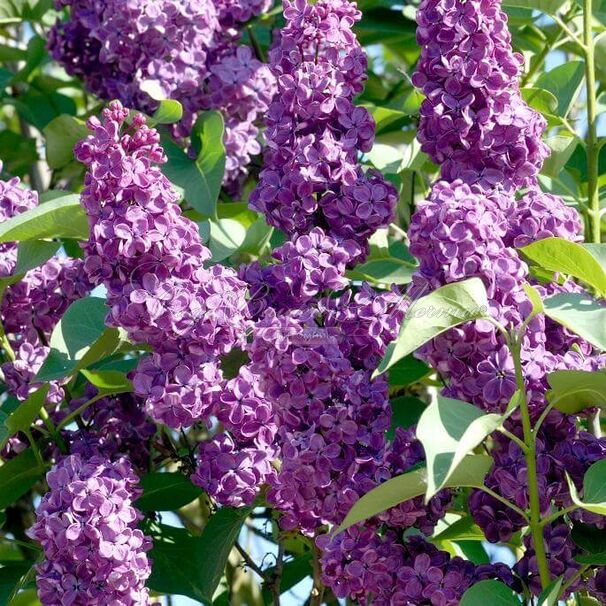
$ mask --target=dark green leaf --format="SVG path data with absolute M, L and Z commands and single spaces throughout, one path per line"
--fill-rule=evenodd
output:
M 222 115 L 216 111 L 210 111 L 200 115 L 191 133 L 192 144 L 198 156 L 193 160 L 175 143 L 168 137 L 163 137 L 163 145 L 169 161 L 164 165 L 163 170 L 167 177 L 176 185 L 183 189 L 185 198 L 193 208 L 206 217 L 214 216 L 216 211 L 216 204 L 224 174 L 225 166 L 225 151 L 223 141 L 224 126 Z
M 479 541 L 460 540 L 455 542 L 454 542 L 462 552 L 466 559 L 467 559 L 478 565 L 483 564 L 490 564 L 490 558 L 485 549 L 483 544 Z
M 547 392 L 547 397 L 554 407 L 567 414 L 576 414 L 589 407 L 597 407 L 606 408 L 606 371 L 561 370 L 550 373 L 547 377 L 551 390 Z
M 55 195 L 48 201 L 44 202 L 37 207 L 12 218 L 0 225 L 0 242 L 24 241 L 58 237 L 73 238 L 85 241 L 88 237 L 88 223 L 86 215 L 80 205 L 78 195 L 65 192 L 53 192 L 49 196 Z
M 4 164 L 3 169 L 12 176 L 23 176 L 27 174 L 32 164 L 39 160 L 35 139 L 30 137 L 26 137 L 12 131 L 4 129 L 0 134 L 0 149 L 2 149 L 2 159 Z
M 406 386 L 415 383 L 425 376 L 430 372 L 430 368 L 423 362 L 415 357 L 411 354 L 395 363 L 389 370 L 389 384 L 393 386 Z
M 360 43 L 363 45 L 376 44 L 397 44 L 401 43 L 416 46 L 416 24 L 411 20 L 406 18 L 401 12 L 379 7 L 364 12 L 361 22 L 357 25 L 356 30 Z
M 558 135 L 546 138 L 545 142 L 552 151 L 545 161 L 541 173 L 545 175 L 553 177 L 558 177 L 575 150 L 579 142 L 577 137 Z
M 0 466 L 0 509 L 4 509 L 15 502 L 17 499 L 30 490 L 31 487 L 43 477 L 46 468 L 39 465 L 33 452 L 30 448 L 18 454 L 15 458 L 11 459 Z
M 397 427 L 401 427 L 407 429 L 417 424 L 420 417 L 427 405 L 421 399 L 411 396 L 402 396 L 390 399 L 390 404 L 392 411 L 392 415 L 391 426 L 387 433 L 388 439 L 393 439 Z
M 408 310 L 396 341 L 389 345 L 375 375 L 383 373 L 401 359 L 411 354 L 424 344 L 449 329 L 469 321 L 485 317 L 488 310 L 487 294 L 483 283 L 478 277 L 460 282 L 446 285 L 415 301 Z
M 3 565 L 0 569 L 0 604 L 8 606 L 10 597 L 22 578 L 31 569 L 31 564 L 24 562 L 13 562 Z
M 43 131 L 46 141 L 46 154 L 48 165 L 53 169 L 57 169 L 62 168 L 74 160 L 74 145 L 87 136 L 89 132 L 84 122 L 70 115 L 64 114 L 53 119 L 44 127 Z
M 141 511 L 174 511 L 186 505 L 204 493 L 201 489 L 193 485 L 190 479 L 178 472 L 151 472 L 141 478 L 142 496 L 137 500 L 136 505 Z
M 557 112 L 558 106 L 558 99 L 549 91 L 534 87 L 528 87 L 520 89 L 524 99 L 529 105 L 544 115 L 551 115 Z
M 285 593 L 304 579 L 311 575 L 313 571 L 311 554 L 305 554 L 283 564 L 280 586 L 281 595 Z M 268 588 L 264 585 L 263 592 L 263 597 L 266 604 L 272 603 L 271 593 Z M 272 567 L 266 570 L 266 573 L 271 576 L 275 569 Z
M 37 417 L 41 409 L 45 402 L 49 388 L 49 384 L 42 386 L 29 396 L 29 398 L 23 402 L 4 420 L 4 424 L 7 429 L 8 437 L 12 436 L 21 431 L 28 430 Z M 0 440 L 0 449 L 5 445 L 6 440 Z
M 606 529 L 599 529 L 594 526 L 575 521 L 571 533 L 571 537 L 575 544 L 584 550 L 590 553 L 606 553 Z
M 427 471 L 424 467 L 395 477 L 385 482 L 366 494 L 355 503 L 340 526 L 336 529 L 335 533 L 339 533 L 359 522 L 372 517 L 395 506 L 400 503 L 425 494 L 427 489 Z M 492 465 L 492 458 L 484 455 L 469 455 L 455 471 L 446 484 L 447 487 L 479 487 L 483 485 L 484 478 Z
M 428 500 L 444 487 L 458 467 L 464 462 L 466 456 L 503 423 L 503 416 L 496 414 L 485 414 L 477 407 L 462 401 L 447 398 L 438 395 L 436 402 L 432 403 L 423 413 L 417 427 L 416 433 L 425 450 L 428 471 L 426 500 Z
M 485 580 L 477 583 L 468 589 L 464 594 L 460 602 L 460 606 L 486 606 L 488 603 L 491 606 L 521 606 L 521 602 L 513 590 L 508 587 L 502 582 L 494 580 Z
M 186 530 L 159 524 L 160 533 L 154 536 L 154 546 L 150 556 L 153 563 L 152 574 L 147 584 L 150 589 L 163 593 L 183 595 L 210 604 L 222 577 L 229 554 L 245 519 L 251 511 L 251 508 L 234 509 L 222 508 L 211 517 L 201 536 L 195 538 Z
M 406 262 L 396 258 L 387 258 L 371 260 L 358 266 L 353 270 L 349 271 L 347 275 L 350 279 L 357 280 L 364 280 L 374 284 L 387 285 L 396 284 L 400 285 L 410 283 L 416 268 Z

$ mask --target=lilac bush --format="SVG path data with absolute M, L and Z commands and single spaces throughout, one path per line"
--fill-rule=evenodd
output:
M 44 606 L 78 604 L 147 605 L 188 597 L 198 603 L 423 606 L 475 606 L 480 600 L 515 604 L 565 602 L 570 606 L 590 606 L 606 601 L 603 407 L 606 388 L 606 276 L 604 264 L 598 95 L 605 85 L 597 47 L 604 18 L 592 0 L 560 6 L 504 7 L 499 0 L 423 0 L 413 6 L 348 0 L 58 1 L 10 4 L 0 9 L 0 122 L 0 348 L 0 584 L 8 606 L 37 599 Z

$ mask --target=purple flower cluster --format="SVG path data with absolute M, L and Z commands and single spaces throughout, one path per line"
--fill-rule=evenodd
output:
M 19 178 L 15 177 L 7 181 L 0 180 L 0 224 L 11 218 L 35 207 L 38 205 L 38 197 L 36 192 L 21 187 Z M 14 271 L 17 259 L 17 245 L 13 243 L 0 243 L 0 277 L 4 278 L 10 276 Z M 0 160 L 0 172 L 2 172 L 3 165 Z
M 458 178 L 468 183 L 478 183 L 485 187 L 498 186 L 509 190 L 532 183 L 548 153 L 548 148 L 540 139 L 546 124 L 545 120 L 524 102 L 519 91 L 518 77 L 523 63 L 522 55 L 512 52 L 511 36 L 507 27 L 507 18 L 500 5 L 500 0 L 475 0 L 471 2 L 438 0 L 423 0 L 417 12 L 417 40 L 423 50 L 412 82 L 426 94 L 420 110 L 419 139 L 423 149 L 442 168 L 442 177 L 451 182 Z
M 144 585 L 151 572 L 151 566 L 146 554 L 151 547 L 151 541 L 136 527 L 142 515 L 131 504 L 140 494 L 136 486 L 138 480 L 126 458 L 113 461 L 96 455 L 87 460 L 75 453 L 58 462 L 47 475 L 50 491 L 42 499 L 37 509 L 37 521 L 29 531 L 30 536 L 41 543 L 44 551 L 44 560 L 36 566 L 39 600 L 45 605 L 67 604 L 104 606 L 108 604 L 143 605 L 148 604 L 148 593 Z
M 46 344 L 51 333 L 71 302 L 88 294 L 92 287 L 86 278 L 81 260 L 64 257 L 53 257 L 42 265 L 27 272 L 21 280 L 7 287 L 0 302 L 0 321 L 15 355 L 15 360 L 7 361 L 0 366 L 9 392 L 20 400 L 24 400 L 41 385 L 33 380 L 47 356 L 49 349 Z M 37 192 L 21 188 L 18 178 L 8 181 L 0 181 L 0 223 L 38 206 Z M 8 277 L 15 271 L 17 258 L 17 243 L 1 243 L 0 248 L 0 277 Z M 63 391 L 56 382 L 52 382 L 47 399 L 50 404 L 58 404 L 63 398 Z
M 288 233 L 309 233 L 314 226 L 321 226 L 328 235 L 341 239 L 352 239 L 366 252 L 368 236 L 390 222 L 397 198 L 395 189 L 376 172 L 364 173 L 358 163 L 358 153 L 371 150 L 375 131 L 373 119 L 365 108 L 353 106 L 353 98 L 362 91 L 367 63 L 365 54 L 351 29 L 362 15 L 349 0 L 319 0 L 315 5 L 302 0 L 286 1 L 284 13 L 287 23 L 281 32 L 279 43 L 271 50 L 270 63 L 277 80 L 278 92 L 267 114 L 265 137 L 267 144 L 260 180 L 250 199 L 251 208 L 265 214 L 268 223 Z
M 231 269 L 216 265 L 206 270 L 203 265 L 210 257 L 210 252 L 202 245 L 196 224 L 181 215 L 175 191 L 157 166 L 165 161 L 157 131 L 148 128 L 142 115 L 135 116 L 129 126 L 125 124 L 128 113 L 119 102 L 114 102 L 103 112 L 103 122 L 93 118 L 88 122 L 92 134 L 77 146 L 76 157 L 88 167 L 81 201 L 89 217 L 90 237 L 86 249 L 85 268 L 92 282 L 106 285 L 110 324 L 124 328 L 135 343 L 148 343 L 155 353 L 143 360 L 134 377 L 137 394 L 146 398 L 148 412 L 152 417 L 173 427 L 189 426 L 197 421 L 207 419 L 214 411 L 221 380 L 218 357 L 245 343 L 248 310 L 245 296 L 246 288 Z
M 260 153 L 256 121 L 267 109 L 276 86 L 269 68 L 253 57 L 250 47 L 238 46 L 239 28 L 243 23 L 267 10 L 272 2 L 265 0 L 224 0 L 217 2 L 206 0 L 163 0 L 151 3 L 144 0 L 119 1 L 93 0 L 56 0 L 57 8 L 70 7 L 70 17 L 66 22 L 58 21 L 51 31 L 49 44 L 53 57 L 62 64 L 69 73 L 83 78 L 89 90 L 104 99 L 118 99 L 127 106 L 151 113 L 158 103 L 148 93 L 153 89 L 164 98 L 176 99 L 184 105 L 185 115 L 176 133 L 187 136 L 200 110 L 219 109 L 225 114 L 227 161 L 225 180 L 233 189 L 244 175 L 251 156 Z
M 221 504 L 236 507 L 252 503 L 260 487 L 275 478 L 276 472 L 272 464 L 278 453 L 275 443 L 276 434 L 278 430 L 274 408 L 260 388 L 258 378 L 246 366 L 242 366 L 237 377 L 227 382 L 220 395 L 217 416 L 225 431 L 200 445 L 199 464 L 195 473 L 192 477 L 192 481 L 203 488 Z
M 441 551 L 420 537 L 410 537 L 402 541 L 392 529 L 379 536 L 374 527 L 364 527 L 356 526 L 332 539 L 327 534 L 319 538 L 318 542 L 322 549 L 322 580 L 340 598 L 348 597 L 363 605 L 391 606 L 457 606 L 465 590 L 477 582 L 488 579 L 497 579 L 510 584 L 513 580 L 509 568 L 501 564 L 476 565 L 459 557 L 452 558 L 447 552 Z

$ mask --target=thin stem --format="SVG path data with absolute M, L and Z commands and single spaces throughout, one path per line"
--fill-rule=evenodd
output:
M 528 448 L 525 454 L 527 469 L 530 515 L 529 523 L 541 584 L 544 590 L 549 584 L 551 579 L 545 548 L 543 533 L 543 528 L 541 524 L 541 509 L 538 488 L 536 452 L 536 439 L 532 430 L 525 382 L 521 362 L 521 336 L 518 336 L 510 346 L 514 360 L 517 388 L 520 392 L 520 408 L 524 437 L 524 441 Z
M 525 512 L 507 499 L 503 497 L 491 489 L 485 486 L 479 487 L 482 491 L 496 499 L 514 511 L 528 522 L 528 518 Z
M 278 547 L 278 552 L 276 560 L 276 564 L 273 571 L 269 585 L 272 593 L 273 606 L 280 606 L 281 584 L 284 560 L 285 548 L 283 544 L 279 542 Z
M 0 322 L 0 347 L 5 350 L 6 355 L 11 362 L 14 362 L 16 359 L 16 355 L 10 344 L 10 343 L 4 331 L 2 324 Z
M 588 203 L 591 226 L 591 242 L 598 244 L 601 240 L 601 229 L 600 208 L 598 179 L 599 175 L 598 157 L 599 153 L 599 143 L 597 133 L 597 91 L 596 82 L 594 44 L 592 26 L 592 0 L 584 0 L 583 29 L 583 36 L 585 48 L 585 73 L 587 104 L 587 143 L 586 147 L 588 174 Z
M 313 584 L 309 602 L 310 606 L 321 606 L 325 589 L 321 579 L 321 569 L 319 559 L 319 554 L 318 549 L 314 547 L 313 552 Z
M 566 23 L 565 23 L 558 15 L 551 16 L 559 26 L 569 37 L 572 41 L 577 43 L 583 50 L 586 50 L 586 45 L 584 41 L 580 39 L 574 31 L 570 29 Z
M 41 455 L 37 444 L 32 435 L 31 431 L 28 429 L 24 429 L 23 432 L 27 438 L 29 442 L 37 462 L 41 468 L 45 466 L 44 460 L 43 460 Z
M 265 580 L 267 583 L 268 579 L 266 574 L 254 561 L 251 557 L 241 545 L 236 541 L 234 545 L 236 549 L 242 557 L 246 565 L 252 570 L 259 575 L 261 579 Z
M 587 570 L 589 567 L 589 565 L 584 565 L 565 583 L 561 586 L 560 595 L 564 595 L 570 586 L 576 582 Z
M 65 442 L 59 431 L 57 429 L 54 423 L 48 414 L 47 410 L 43 406 L 40 410 L 40 416 L 45 424 L 52 439 L 55 443 L 60 448 L 63 453 L 67 452 L 67 450 Z
M 524 441 L 519 438 L 514 434 L 510 432 L 503 427 L 502 427 L 497 430 L 512 441 L 516 443 L 525 454 L 528 449 Z
M 80 415 L 90 406 L 97 401 L 105 396 L 105 394 L 100 393 L 95 396 L 83 404 L 74 411 L 66 416 L 59 424 L 57 427 L 57 431 L 59 431 L 71 423 L 74 419 Z
M 554 402 L 550 402 L 545 408 L 541 414 L 534 428 L 534 434 L 536 435 L 548 415 L 554 407 Z
M 578 509 L 577 505 L 572 505 L 556 512 L 544 518 L 543 518 L 541 522 L 544 527 L 561 517 Z

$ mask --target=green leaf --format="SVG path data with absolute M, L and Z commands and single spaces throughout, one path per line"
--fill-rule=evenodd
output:
M 438 395 L 437 400 L 426 409 L 419 420 L 416 433 L 425 450 L 428 470 L 426 500 L 427 501 L 443 488 L 467 455 L 502 424 L 503 416 L 496 414 L 485 414 L 477 407 L 462 401 L 446 398 Z
M 38 372 L 37 379 L 43 381 L 54 380 L 68 375 L 97 361 L 113 352 L 119 343 L 119 332 L 115 329 L 107 329 L 105 325 L 105 318 L 109 310 L 106 305 L 104 299 L 89 296 L 72 303 L 52 332 L 49 344 L 51 349 L 47 358 Z
M 157 124 L 172 124 L 177 122 L 182 119 L 183 111 L 182 105 L 178 101 L 170 99 L 164 99 L 166 100 L 161 100 L 158 107 L 149 121 L 150 126 L 154 126 Z
M 605 606 L 600 603 L 597 599 L 589 596 L 578 595 L 577 606 Z M 606 22 L 606 15 L 603 21 Z
M 0 466 L 0 509 L 4 509 L 15 502 L 17 499 L 30 490 L 31 487 L 43 477 L 46 468 L 40 465 L 31 449 L 28 449 L 18 454 L 15 458 L 11 459 Z
M 511 7 L 532 9 L 533 10 L 537 10 L 550 15 L 556 15 L 562 6 L 565 4 L 566 0 L 504 0 L 502 5 Z
M 583 243 L 582 246 L 589 251 L 592 256 L 598 261 L 604 271 L 606 272 L 606 244 Z
M 550 155 L 545 160 L 541 173 L 551 177 L 558 177 L 575 150 L 579 142 L 578 137 L 574 137 L 561 135 L 555 135 L 546 139 L 545 142 L 551 150 Z
M 6 513 L 2 511 L 0 511 L 0 528 L 2 528 L 6 522 Z
M 484 533 L 475 523 L 472 517 L 468 515 L 465 515 L 450 525 L 444 530 L 433 536 L 430 540 L 434 543 L 448 540 L 453 541 L 459 541 L 463 540 L 472 541 L 481 541 L 485 540 Z
M 559 577 L 552 581 L 541 593 L 538 599 L 537 606 L 557 606 L 558 600 L 563 581 L 563 577 Z
M 606 351 L 606 307 L 586 295 L 578 293 L 563 293 L 544 299 L 545 314 L 553 320 L 569 329 L 602 351 Z
M 426 403 L 419 399 L 413 396 L 402 396 L 390 399 L 390 404 L 392 412 L 391 426 L 387 433 L 388 439 L 393 439 L 397 427 L 401 427 L 407 429 L 417 424 L 423 412 L 426 408 Z
M 483 544 L 479 541 L 460 540 L 452 543 L 460 549 L 466 559 L 467 559 L 478 565 L 483 564 L 490 564 L 490 558 L 485 549 Z
M 217 202 L 225 170 L 225 150 L 223 142 L 224 127 L 223 118 L 220 112 L 215 111 L 201 113 L 193 128 L 191 135 L 192 145 L 197 154 L 196 160 L 191 159 L 170 137 L 163 137 L 163 145 L 169 161 L 163 166 L 163 171 L 170 181 L 184 190 L 184 197 L 191 206 L 205 217 L 215 216 Z
M 591 465 L 584 475 L 583 486 L 583 500 L 580 500 L 576 487 L 568 474 L 566 475 L 572 501 L 579 507 L 588 511 L 601 515 L 606 515 L 606 483 L 604 479 L 606 472 L 606 459 L 602 459 Z
M 571 533 L 571 537 L 574 543 L 586 552 L 593 554 L 601 554 L 606 552 L 606 530 L 597 528 L 594 526 L 574 521 Z
M 491 606 L 521 606 L 521 603 L 515 592 L 500 581 L 492 580 L 485 580 L 477 583 L 468 589 L 464 594 L 460 602 L 460 606 L 485 606 L 488 604 Z
M 231 509 L 223 507 L 211 517 L 201 536 L 192 537 L 187 530 L 159 524 L 160 533 L 154 537 L 154 544 L 150 557 L 153 563 L 152 572 L 147 584 L 150 589 L 163 593 L 183 595 L 210 604 L 223 574 L 229 554 L 245 520 L 252 508 Z
M 2 151 L 3 169 L 12 176 L 17 176 L 22 177 L 28 173 L 32 164 L 38 161 L 39 157 L 36 145 L 36 140 L 31 137 L 25 137 L 18 133 L 5 129 L 0 132 L 0 148 Z
M 63 114 L 53 119 L 44 127 L 43 131 L 46 142 L 46 154 L 48 165 L 53 169 L 57 169 L 62 168 L 74 160 L 74 146 L 81 140 L 90 134 L 84 122 L 70 115 Z
M 336 529 L 335 534 L 339 533 L 359 522 L 372 517 L 401 503 L 425 494 L 427 489 L 427 472 L 426 468 L 421 468 L 395 477 L 385 482 L 366 494 L 355 503 L 340 526 Z M 492 465 L 492 457 L 484 455 L 470 455 L 465 459 L 463 464 L 453 473 L 446 485 L 448 487 L 474 487 L 478 488 L 482 486 L 484 478 Z
M 371 44 L 405 44 L 416 45 L 416 24 L 412 20 L 405 18 L 402 12 L 380 7 L 364 11 L 362 19 L 355 29 L 358 39 L 363 46 Z
M 396 340 L 387 347 L 386 353 L 374 375 L 382 374 L 398 361 L 414 352 L 421 346 L 449 329 L 469 321 L 485 317 L 488 312 L 488 304 L 487 295 L 483 282 L 478 277 L 460 282 L 446 285 L 419 299 L 412 304 L 406 315 Z
M 244 225 L 235 219 L 225 218 L 226 219 L 210 220 L 210 238 L 208 242 L 208 247 L 211 251 L 213 263 L 217 263 L 236 253 L 244 243 L 246 239 L 247 231 Z
M 558 104 L 557 115 L 565 118 L 569 113 L 581 89 L 584 78 L 584 61 L 569 61 L 546 72 L 542 73 L 536 81 L 535 86 L 549 91 L 558 99 Z
M 17 260 L 14 272 L 15 275 L 25 274 L 30 270 L 42 265 L 56 254 L 61 245 L 59 242 L 54 242 L 34 240 L 21 242 L 18 247 Z
M 78 195 L 65 192 L 53 192 L 49 196 L 54 196 L 49 201 L 44 202 L 34 209 L 29 210 L 10 219 L 0 225 L 0 242 L 8 242 L 38 240 L 49 238 L 73 238 L 81 240 L 88 240 L 88 221 L 86 215 L 80 205 Z
M 3 565 L 0 569 L 0 604 L 7 605 L 9 604 L 9 599 L 20 582 L 22 577 L 27 574 L 31 567 L 31 564 L 26 562 L 13 562 Z
M 5 23 L 16 23 L 22 20 L 38 21 L 46 11 L 50 9 L 52 5 L 50 0 L 0 0 L 0 24 Z
M 551 237 L 530 244 L 519 250 L 532 262 L 547 270 L 573 276 L 592 287 L 602 296 L 606 296 L 606 273 L 598 261 L 589 250 L 579 244 L 560 238 Z
M 415 383 L 425 376 L 430 372 L 430 368 L 423 362 L 412 355 L 409 355 L 395 363 L 390 369 L 389 374 L 389 384 L 392 386 L 406 386 Z
M 21 431 L 28 430 L 37 417 L 46 400 L 46 397 L 50 386 L 48 384 L 42 386 L 33 393 L 12 412 L 4 421 L 8 434 L 8 438 Z M 6 444 L 6 439 L 0 441 L 0 449 Z
M 522 98 L 533 108 L 543 114 L 550 116 L 557 112 L 558 106 L 558 99 L 549 91 L 534 87 L 521 88 Z
M 416 268 L 409 263 L 396 258 L 383 258 L 369 261 L 361 265 L 356 266 L 354 270 L 347 272 L 347 277 L 356 280 L 365 280 L 375 284 L 387 285 L 396 284 L 401 285 L 410 283 Z
M 396 131 L 380 135 L 375 140 L 372 150 L 366 154 L 369 161 L 380 171 L 389 174 L 396 175 L 406 169 L 421 169 L 426 162 L 428 158 L 426 154 L 422 152 L 420 144 L 415 137 L 414 131 L 406 130 L 408 131 Z
M 369 112 L 375 121 L 376 127 L 376 132 L 379 133 L 391 125 L 397 125 L 397 123 L 409 117 L 410 114 L 401 110 L 383 106 L 379 106 L 368 103 L 362 104 Z
M 174 511 L 188 504 L 203 494 L 202 490 L 196 486 L 185 476 L 178 472 L 151 472 L 141 478 L 140 486 L 143 490 L 143 494 L 136 502 L 137 508 L 143 511 Z
M 532 305 L 532 314 L 535 315 L 542 313 L 544 313 L 544 305 L 540 295 L 538 291 L 531 285 L 525 282 L 522 286 Z
M 547 377 L 551 390 L 547 392 L 548 400 L 559 410 L 567 414 L 576 414 L 589 407 L 600 407 L 606 409 L 606 371 L 561 370 L 550 373 Z
M 80 370 L 81 374 L 101 393 L 112 395 L 132 392 L 134 390 L 132 382 L 128 379 L 124 373 L 113 370 Z

